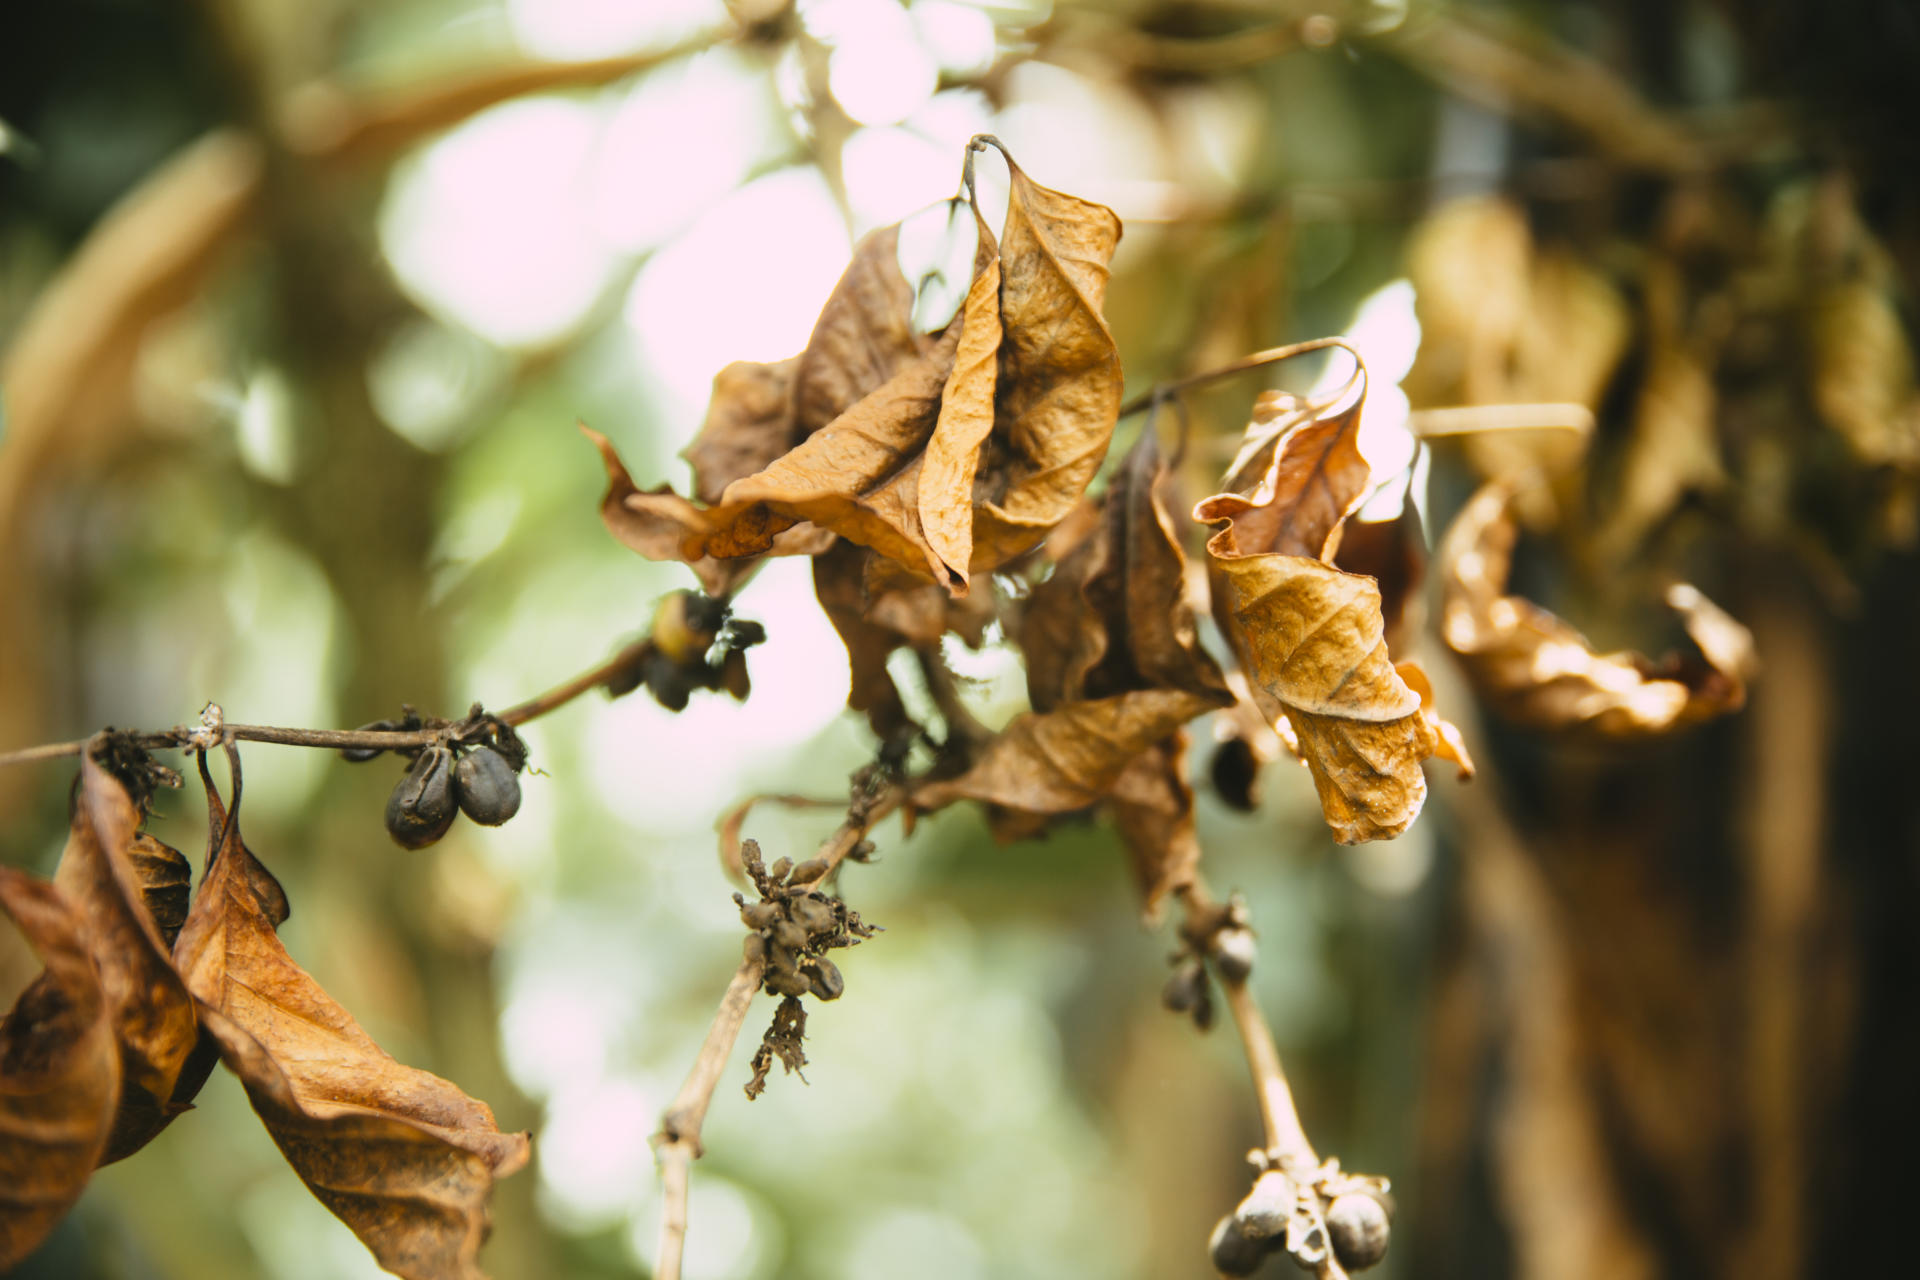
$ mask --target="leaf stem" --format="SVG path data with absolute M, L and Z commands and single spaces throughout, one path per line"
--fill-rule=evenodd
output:
M 1354 357 L 1357 369 L 1330 403 L 1337 403 L 1345 398 L 1357 381 L 1364 381 L 1364 362 L 1360 354 L 1344 337 L 1326 337 L 1259 351 L 1223 365 L 1169 382 L 1158 384 L 1121 406 L 1118 417 L 1124 418 L 1195 387 L 1316 351 L 1335 348 L 1345 350 Z

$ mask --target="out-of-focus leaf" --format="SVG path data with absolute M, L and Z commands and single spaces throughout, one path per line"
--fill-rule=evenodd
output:
M 81 784 L 75 801 L 71 832 L 54 880 L 79 920 L 99 975 L 109 1019 L 121 1056 L 121 1092 L 113 1132 L 101 1162 L 116 1161 L 140 1149 L 190 1104 L 206 1076 L 202 1069 L 187 1070 L 199 1037 L 193 1002 L 172 964 L 157 922 L 147 909 L 147 887 L 131 855 L 136 843 L 137 812 L 124 787 L 95 760 L 91 749 L 82 755 Z M 183 885 L 184 859 L 177 865 L 159 860 L 163 878 Z
M 898 223 L 871 231 L 856 248 L 850 263 L 827 300 L 799 360 L 794 391 L 794 435 L 798 441 L 818 431 L 893 378 L 901 370 L 927 354 L 927 341 L 913 326 L 914 288 L 898 267 Z
M 1477 692 L 1502 716 L 1531 727 L 1625 740 L 1655 736 L 1739 709 L 1755 665 L 1751 634 L 1688 585 L 1677 584 L 1667 592 L 1666 602 L 1679 612 L 1703 660 L 1672 659 L 1658 666 L 1636 652 L 1596 654 L 1584 636 L 1554 614 L 1526 600 L 1504 594 L 1518 532 L 1509 512 L 1509 490 L 1498 483 L 1483 487 L 1459 513 L 1442 546 L 1440 563 L 1445 592 L 1441 632 L 1449 648 L 1459 657 Z
M 1830 286 L 1817 296 L 1810 307 L 1808 330 L 1814 400 L 1824 420 L 1844 437 L 1856 457 L 1868 465 L 1912 466 L 1920 462 L 1920 398 L 1916 398 L 1913 350 L 1895 307 L 1885 292 L 1862 279 Z
M 1000 566 L 1039 543 L 1074 507 L 1105 456 L 1117 418 L 1123 381 L 1116 346 L 1102 315 L 1110 261 L 1122 233 L 1119 219 L 1106 207 L 1034 184 L 1010 158 L 1011 192 L 1001 251 L 1001 313 L 1005 336 L 1000 351 L 998 404 L 994 432 L 983 460 L 974 517 L 972 571 L 978 573 Z
M 119 1082 L 119 1062 L 104 996 L 79 920 L 56 887 L 12 867 L 0 867 L 0 905 L 44 962 L 45 970 L 24 990 L 0 1026 L 0 1270 L 7 1270 L 35 1249 L 78 1198 L 104 1150 L 113 1121 Z
M 1601 537 L 1603 543 L 1624 555 L 1689 493 L 1712 492 L 1727 483 L 1715 425 L 1716 396 L 1710 370 L 1698 356 L 1683 347 L 1669 344 L 1653 352 L 1635 405 L 1632 431 L 1627 444 L 1618 490 Z
M 176 946 L 176 960 L 227 1066 L 242 1080 L 250 1100 L 285 1157 L 316 1197 L 349 1226 L 387 1270 L 417 1280 L 479 1280 L 477 1256 L 488 1230 L 488 1202 L 494 1181 L 521 1168 L 530 1156 L 526 1134 L 500 1134 L 489 1109 L 444 1079 L 399 1063 L 381 1050 L 342 1007 L 289 958 L 275 931 L 287 915 L 286 897 L 275 879 L 249 851 L 210 786 L 209 804 L 214 843 L 200 893 Z
M 1441 749 L 1434 720 L 1396 669 L 1386 646 L 1380 589 L 1373 579 L 1340 571 L 1323 558 L 1366 487 L 1369 471 L 1355 444 L 1363 385 L 1349 405 L 1329 415 L 1306 414 L 1290 398 L 1264 399 L 1248 432 L 1255 443 L 1230 475 L 1228 490 L 1197 505 L 1195 519 L 1226 524 L 1206 545 L 1219 608 L 1259 707 L 1308 767 L 1336 841 L 1350 843 L 1399 835 L 1418 814 L 1427 790 L 1420 763 Z M 1292 424 L 1272 442 L 1263 444 L 1275 417 Z
M 1633 318 L 1618 289 L 1608 278 L 1562 247 L 1536 245 L 1520 207 L 1505 199 L 1481 197 L 1454 201 L 1432 214 L 1414 234 L 1408 249 L 1408 274 L 1414 285 L 1421 338 L 1417 359 L 1403 384 L 1415 407 L 1525 403 L 1575 403 L 1597 410 L 1626 352 Z M 1476 469 L 1486 477 L 1517 476 L 1538 470 L 1550 476 L 1565 474 L 1585 453 L 1584 438 L 1561 431 L 1494 431 L 1467 435 L 1463 446 Z M 1529 521 L 1542 521 L 1573 494 L 1569 485 L 1528 489 L 1534 502 Z

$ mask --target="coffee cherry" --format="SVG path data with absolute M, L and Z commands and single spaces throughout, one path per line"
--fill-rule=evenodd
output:
M 1244 812 L 1252 812 L 1258 805 L 1258 781 L 1261 763 L 1251 744 L 1245 738 L 1233 737 L 1219 744 L 1210 760 L 1209 773 L 1216 793 L 1226 805 Z
M 1224 981 L 1236 983 L 1244 982 L 1251 973 L 1257 954 L 1257 944 L 1251 931 L 1242 927 L 1232 926 L 1221 930 L 1214 935 L 1210 948 L 1210 954 Z
M 788 883 L 795 886 L 813 883 L 824 876 L 829 868 L 826 859 L 816 857 L 802 862 L 794 866 L 788 878 Z
M 765 987 L 772 994 L 784 996 L 801 996 L 812 990 L 812 982 L 808 976 L 797 971 L 770 967 L 765 976 Z
M 740 913 L 742 921 L 748 928 L 756 930 L 769 929 L 782 918 L 778 904 L 765 901 L 750 902 L 742 902 Z
M 516 770 L 502 753 L 490 746 L 483 745 L 474 749 L 461 758 L 454 767 L 454 783 L 460 809 L 472 820 L 483 825 L 498 826 L 513 817 L 521 804 L 521 789 Z
M 1205 971 L 1197 965 L 1187 964 L 1175 970 L 1163 988 L 1161 999 L 1163 1006 L 1171 1012 L 1184 1013 L 1192 1010 L 1205 993 Z
M 775 860 L 768 869 L 768 879 L 775 884 L 785 883 L 793 867 L 792 859 L 783 856 Z
M 1336 1255 L 1345 1269 L 1358 1271 L 1372 1267 L 1383 1259 L 1389 1243 L 1390 1225 L 1386 1210 L 1378 1200 L 1366 1194 L 1348 1193 L 1335 1198 L 1325 1214 Z
M 808 931 L 792 920 L 780 919 L 773 924 L 770 935 L 775 944 L 796 952 L 804 950 L 809 942 Z
M 1282 1170 L 1274 1169 L 1261 1174 L 1248 1194 L 1235 1210 L 1234 1219 L 1243 1235 L 1255 1240 L 1269 1240 L 1283 1235 L 1296 1205 L 1297 1195 L 1293 1181 Z
M 806 931 L 809 936 L 833 931 L 838 921 L 830 904 L 819 898 L 808 896 L 790 900 L 789 909 L 793 922 Z
M 747 962 L 764 961 L 767 955 L 767 941 L 757 933 L 751 933 L 746 935 L 743 941 L 742 952 L 743 960 Z
M 419 752 L 391 794 L 385 817 L 387 829 L 394 840 L 404 848 L 417 849 L 432 844 L 445 834 L 458 811 L 453 784 L 453 756 L 445 746 L 432 745 Z
M 812 961 L 808 966 L 811 970 L 811 991 L 821 1001 L 837 1000 L 844 992 L 844 979 L 837 967 L 831 961 L 821 958 Z
M 1252 1276 L 1260 1269 L 1266 1258 L 1268 1250 L 1266 1242 L 1253 1240 L 1244 1235 L 1233 1214 L 1220 1219 L 1213 1232 L 1209 1244 L 1209 1253 L 1212 1264 L 1221 1274 L 1234 1277 Z

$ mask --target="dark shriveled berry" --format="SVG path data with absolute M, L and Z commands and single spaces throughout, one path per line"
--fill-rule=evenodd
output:
M 1326 1213 L 1326 1221 L 1336 1255 L 1345 1269 L 1358 1271 L 1372 1267 L 1383 1259 L 1388 1246 L 1390 1227 L 1386 1209 L 1372 1195 L 1349 1193 L 1335 1198 Z
M 811 971 L 811 991 L 821 1001 L 837 1000 L 844 992 L 844 979 L 837 967 L 829 960 L 820 958 L 811 961 L 808 967 Z
M 1164 1008 L 1172 1012 L 1183 1013 L 1191 1011 L 1204 996 L 1206 979 L 1204 971 L 1199 965 L 1187 964 L 1175 970 L 1163 988 L 1161 999 Z
M 1210 948 L 1210 954 L 1224 980 L 1235 983 L 1244 982 L 1251 974 L 1257 954 L 1257 945 L 1251 930 L 1235 926 L 1223 929 L 1214 935 Z
M 1252 1189 L 1235 1210 L 1234 1219 L 1243 1235 L 1256 1240 L 1269 1240 L 1284 1233 L 1296 1205 L 1297 1195 L 1294 1183 L 1286 1173 L 1276 1168 L 1260 1174 Z
M 452 753 L 446 747 L 435 745 L 421 750 L 391 794 L 385 817 L 387 829 L 394 840 L 404 848 L 417 849 L 432 844 L 445 834 L 458 811 L 452 779 L 453 763 Z
M 793 922 L 805 930 L 809 936 L 831 932 L 838 923 L 833 909 L 825 899 L 808 896 L 792 899 L 788 904 Z
M 1210 1260 L 1217 1271 L 1226 1276 L 1241 1277 L 1252 1276 L 1259 1270 L 1267 1257 L 1268 1249 L 1266 1242 L 1252 1240 L 1243 1234 L 1232 1214 L 1219 1219 L 1209 1243 Z
M 772 968 L 765 974 L 765 989 L 774 995 L 787 996 L 800 996 L 813 989 L 809 977 L 795 970 Z
M 472 820 L 483 825 L 494 826 L 503 824 L 516 814 L 521 802 L 521 786 L 515 769 L 502 753 L 490 746 L 483 745 L 469 752 L 458 761 L 454 768 L 454 785 L 460 809 Z

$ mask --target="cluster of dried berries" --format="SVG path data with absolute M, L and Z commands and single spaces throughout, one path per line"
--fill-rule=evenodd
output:
M 1168 959 L 1175 969 L 1162 990 L 1162 1005 L 1171 1012 L 1188 1015 L 1201 1032 L 1209 1031 L 1214 1021 L 1214 1005 L 1207 970 L 1209 960 L 1224 983 L 1242 984 L 1250 977 L 1258 952 L 1245 903 L 1236 895 L 1222 907 L 1193 910 L 1181 927 L 1181 946 Z
M 764 961 L 762 984 L 765 991 L 783 998 L 752 1062 L 752 1075 L 744 1090 L 750 1100 L 763 1092 L 774 1060 L 795 1073 L 807 1063 L 803 1047 L 807 1015 L 799 998 L 808 993 L 825 1002 L 837 999 L 844 993 L 844 978 L 826 952 L 858 944 L 878 932 L 840 899 L 821 893 L 818 886 L 832 867 L 826 859 L 817 857 L 795 865 L 785 856 L 765 865 L 757 841 L 745 840 L 739 848 L 743 868 L 761 897 L 751 903 L 738 893 L 733 896 L 744 924 L 751 930 L 742 946 L 746 961 Z
M 796 997 L 809 993 L 822 1000 L 835 1000 L 844 992 L 844 979 L 826 952 L 847 947 L 872 936 L 877 931 L 840 899 L 821 893 L 816 886 L 830 868 L 825 859 L 814 858 L 795 865 L 785 856 L 765 866 L 756 840 L 746 840 L 741 847 L 742 862 L 760 898 L 749 903 L 740 893 L 733 895 L 743 922 L 751 931 L 744 944 L 745 958 L 765 960 L 764 990 L 777 996 Z
M 727 601 L 680 589 L 663 597 L 656 608 L 647 639 L 627 651 L 626 660 L 603 684 L 609 695 L 619 697 L 645 684 L 661 706 L 676 712 L 687 708 L 693 690 L 725 691 L 738 701 L 746 701 L 751 687 L 744 651 L 765 641 L 765 629 L 757 622 L 733 617 Z
M 1249 1154 L 1258 1171 L 1252 1188 L 1233 1212 L 1219 1219 L 1208 1244 L 1212 1265 L 1225 1276 L 1253 1276 L 1271 1256 L 1284 1253 L 1302 1268 L 1330 1278 L 1373 1267 L 1384 1258 L 1389 1240 L 1392 1199 L 1385 1179 L 1344 1174 L 1334 1159 L 1300 1177 L 1284 1169 L 1266 1153 L 1257 1151 Z
M 464 721 L 431 724 L 408 707 L 400 720 L 380 720 L 360 727 L 369 731 L 390 731 L 440 727 L 446 730 L 444 739 L 417 748 L 393 750 L 410 758 L 408 769 L 392 791 L 385 813 L 385 825 L 395 842 L 408 849 L 424 848 L 445 836 L 458 812 L 483 825 L 498 826 L 514 817 L 523 799 L 518 775 L 526 766 L 527 748 L 512 727 L 497 718 L 488 716 L 477 703 Z M 351 762 L 366 762 L 384 753 L 384 748 L 346 748 L 340 753 Z

